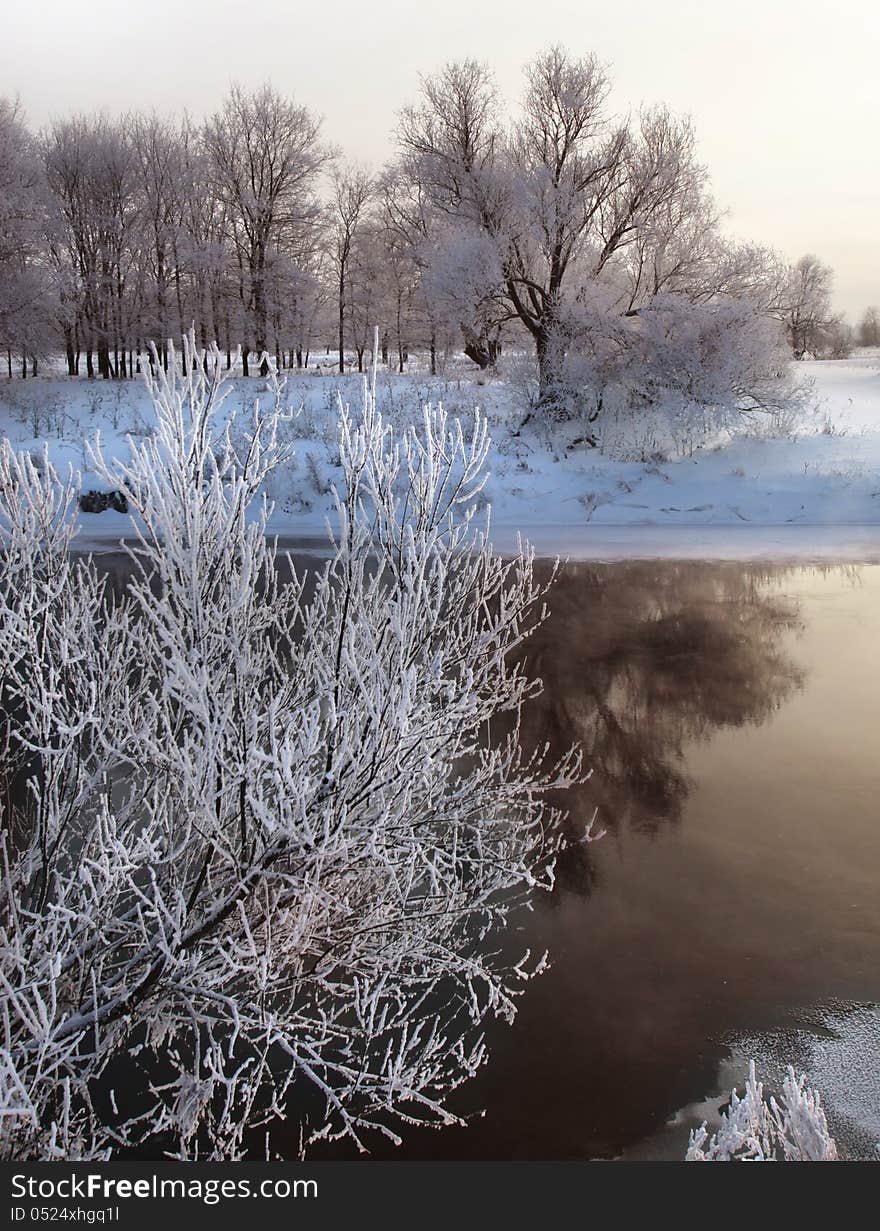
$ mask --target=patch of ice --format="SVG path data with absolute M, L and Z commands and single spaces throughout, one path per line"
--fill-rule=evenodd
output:
M 833 1003 L 819 1008 L 790 1027 L 751 1036 L 740 1036 L 728 1041 L 733 1053 L 732 1065 L 743 1072 L 753 1058 L 758 1072 L 770 1087 L 780 1086 L 787 1064 L 805 1073 L 809 1084 L 820 1091 L 830 1128 L 843 1158 L 875 1161 L 880 1140 L 880 1005 L 846 1005 Z

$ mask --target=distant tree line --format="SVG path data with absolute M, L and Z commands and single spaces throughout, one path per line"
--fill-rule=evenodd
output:
M 867 347 L 880 347 L 880 308 L 871 305 L 865 312 L 858 326 L 858 340 L 860 345 Z
M 17 101 L 0 100 L 0 340 L 9 376 L 36 374 L 40 357 L 63 350 L 69 374 L 129 379 L 142 368 L 151 338 L 167 363 L 166 338 L 181 337 L 192 325 L 204 346 L 215 339 L 228 356 L 241 343 L 247 375 L 273 357 L 279 367 L 306 367 L 318 351 L 343 369 L 346 352 L 362 369 L 374 326 L 379 325 L 383 362 L 403 371 L 410 350 L 429 351 L 432 370 L 458 345 L 482 369 L 496 363 L 503 341 L 534 348 L 539 402 L 557 403 L 574 355 L 599 384 L 657 333 L 656 313 L 683 338 L 754 327 L 754 318 L 780 326 L 794 355 L 841 353 L 852 334 L 831 309 L 831 271 L 812 255 L 790 265 L 768 247 L 725 239 L 690 122 L 657 105 L 623 120 L 608 110 L 608 75 L 595 57 L 575 58 L 557 46 L 526 66 L 523 97 L 515 119 L 502 101 L 489 66 L 465 59 L 422 79 L 419 99 L 399 112 L 392 160 L 375 174 L 345 159 L 325 141 L 318 117 L 267 83 L 253 92 L 234 85 L 218 110 L 203 121 L 136 114 L 71 116 L 32 133 Z M 872 308 L 859 326 L 859 341 L 876 346 L 879 314 Z

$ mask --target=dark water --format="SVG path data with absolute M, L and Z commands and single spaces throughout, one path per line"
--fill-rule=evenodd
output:
M 546 691 L 526 716 L 526 738 L 563 746 L 582 740 L 594 778 L 566 799 L 574 837 L 596 809 L 607 834 L 598 844 L 572 846 L 560 864 L 557 889 L 520 921 L 524 946 L 549 948 L 553 967 L 526 988 L 515 1025 L 492 1029 L 490 1063 L 456 1096 L 455 1109 L 474 1118 L 467 1127 L 412 1132 L 400 1149 L 373 1143 L 380 1158 L 577 1159 L 644 1153 L 681 1158 L 688 1129 L 669 1132 L 660 1151 L 643 1147 L 678 1109 L 703 1098 L 715 1088 L 728 1036 L 774 1030 L 829 1001 L 880 1001 L 880 567 L 798 568 L 662 562 L 568 567 L 551 597 L 552 616 L 528 652 Z

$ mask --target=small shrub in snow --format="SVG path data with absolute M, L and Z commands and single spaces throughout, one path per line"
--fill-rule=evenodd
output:
M 837 1147 L 829 1132 L 819 1093 L 806 1086 L 804 1075 L 797 1077 L 793 1068 L 788 1068 L 779 1100 L 772 1096 L 765 1098 L 763 1084 L 757 1081 L 754 1062 L 751 1062 L 743 1098 L 732 1090 L 729 1109 L 722 1114 L 720 1128 L 710 1136 L 705 1122 L 690 1135 L 686 1161 L 838 1161 Z
M 306 468 L 309 481 L 317 496 L 324 496 L 329 494 L 331 490 L 331 485 L 324 476 L 321 471 L 320 463 L 316 454 L 310 451 L 306 453 Z

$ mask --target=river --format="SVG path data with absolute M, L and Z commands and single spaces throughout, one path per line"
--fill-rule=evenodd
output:
M 833 1130 L 849 1153 L 867 1158 L 880 1134 L 880 1034 L 875 1006 L 880 998 L 880 565 L 819 566 L 659 561 L 567 566 L 549 598 L 551 615 L 527 652 L 546 689 L 525 715 L 524 738 L 562 748 L 580 739 L 594 777 L 566 798 L 572 844 L 560 861 L 557 887 L 518 920 L 524 945 L 549 949 L 552 968 L 526 988 L 514 1025 L 491 1030 L 489 1063 L 454 1099 L 468 1126 L 413 1132 L 398 1149 L 374 1142 L 378 1157 L 484 1159 L 682 1158 L 689 1129 L 714 1110 L 723 1091 L 743 1077 L 752 1054 L 760 1072 L 789 1059 L 809 1069 L 818 1044 L 837 1056 L 816 1071 L 837 1085 L 824 1091 Z M 595 808 L 606 835 L 587 847 L 576 840 Z

